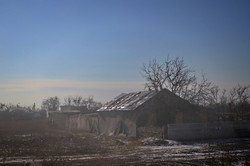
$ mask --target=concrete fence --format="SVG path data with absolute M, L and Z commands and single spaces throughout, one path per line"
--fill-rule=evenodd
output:
M 164 136 L 166 139 L 179 140 L 194 140 L 209 139 L 224 138 L 245 137 L 249 137 L 250 135 L 250 121 L 245 121 L 243 122 L 228 122 L 208 123 L 198 123 L 178 124 L 168 124 L 164 131 Z
M 147 126 L 143 127 L 137 127 L 137 135 L 135 136 L 144 138 L 149 137 L 162 138 L 163 136 L 163 130 L 164 128 L 156 126 Z

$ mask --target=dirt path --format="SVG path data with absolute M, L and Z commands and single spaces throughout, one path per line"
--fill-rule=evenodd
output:
M 0 165 L 25 165 L 25 163 L 38 163 L 43 166 L 50 165 L 133 165 L 171 165 L 175 165 L 179 166 L 188 165 L 240 165 L 245 166 L 250 165 L 250 139 L 232 139 L 201 142 L 178 142 L 167 140 L 159 140 L 151 138 L 143 139 L 128 138 L 108 137 L 85 133 L 70 134 L 62 133 L 51 133 L 49 134 L 1 136 L 0 139 Z

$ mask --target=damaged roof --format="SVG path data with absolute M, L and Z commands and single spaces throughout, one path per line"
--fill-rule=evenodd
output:
M 141 91 L 141 92 L 123 93 L 115 98 L 111 101 L 106 104 L 101 108 L 98 110 L 96 111 L 127 111 L 136 109 L 138 107 L 157 94 L 156 93 L 155 91 Z

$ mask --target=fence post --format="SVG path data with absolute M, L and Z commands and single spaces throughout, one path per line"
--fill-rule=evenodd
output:
M 168 126 L 167 125 L 163 126 L 163 130 L 162 128 L 163 132 L 163 139 L 167 139 L 168 137 Z

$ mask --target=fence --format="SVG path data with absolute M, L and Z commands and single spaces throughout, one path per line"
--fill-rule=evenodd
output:
M 164 134 L 165 138 L 169 139 L 178 140 L 191 140 L 210 139 L 223 138 L 244 137 L 250 137 L 250 121 L 245 121 L 243 122 L 228 122 L 208 123 L 198 123 L 178 124 L 168 124 L 164 131 Z

